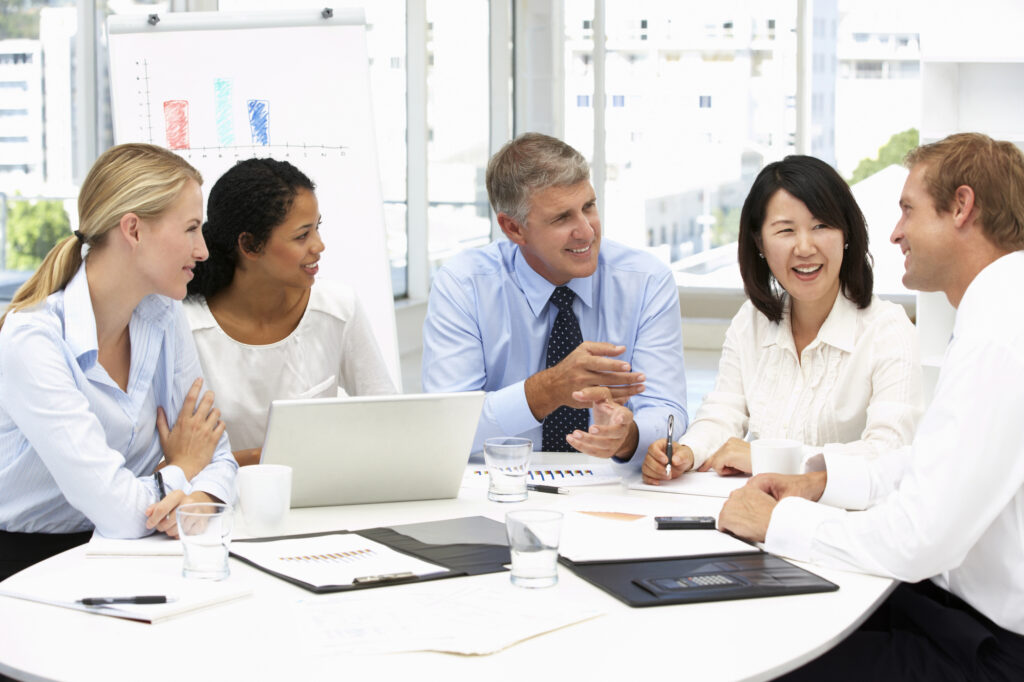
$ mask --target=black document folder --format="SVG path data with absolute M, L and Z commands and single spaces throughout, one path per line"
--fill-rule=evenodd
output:
M 579 576 L 631 606 L 637 607 L 765 597 L 834 591 L 839 589 L 837 585 L 771 554 L 759 552 L 695 557 L 676 557 L 630 561 L 575 562 L 562 558 L 561 562 Z
M 278 572 L 233 552 L 231 556 L 281 579 L 317 593 L 327 593 L 504 571 L 510 559 L 504 524 L 485 517 L 478 516 L 350 531 L 345 530 L 284 536 L 234 540 L 233 543 L 248 543 L 352 533 L 387 546 L 394 550 L 443 567 L 446 571 L 423 576 L 402 577 L 347 584 L 317 586 Z

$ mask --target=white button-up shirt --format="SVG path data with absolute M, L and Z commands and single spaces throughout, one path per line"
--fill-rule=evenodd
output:
M 826 460 L 854 461 L 874 458 L 882 453 L 909 443 L 921 412 L 921 375 L 916 331 L 900 306 L 876 298 L 863 310 L 840 294 L 814 340 L 803 349 L 798 359 L 792 332 L 788 301 L 781 322 L 773 324 L 748 301 L 740 309 L 727 331 L 715 387 L 704 399 L 691 426 L 680 441 L 694 451 L 696 469 L 731 437 L 788 438 L 804 442 L 806 458 L 822 453 Z M 832 503 L 845 507 L 858 501 L 836 495 Z
M 131 356 L 127 391 L 122 391 L 98 361 L 97 331 L 84 264 L 64 289 L 53 294 L 37 306 L 8 315 L 0 332 L 0 530 L 15 532 L 68 533 L 96 529 L 108 537 L 139 537 L 149 534 L 144 510 L 161 497 L 152 475 L 163 456 L 156 426 L 156 408 L 161 405 L 173 426 L 188 390 L 201 372 L 191 334 L 180 303 L 159 295 L 146 296 L 134 310 L 129 325 Z M 211 463 L 189 481 L 177 465 L 162 469 L 166 490 L 203 491 L 229 503 L 233 501 L 236 465 L 226 434 L 218 444 Z
M 228 431 L 232 445 L 237 450 L 262 447 L 264 441 L 270 403 L 276 399 L 304 399 L 339 396 L 339 388 L 348 396 L 395 394 L 395 389 L 378 347 L 369 321 L 351 288 L 339 282 L 320 281 L 312 288 L 306 310 L 296 329 L 279 342 L 262 345 L 244 344 L 228 336 L 220 327 L 202 296 L 184 304 L 204 372 Z
M 767 550 L 797 559 L 915 582 L 927 578 L 957 595 L 1000 626 L 1024 635 L 1024 396 L 1024 251 L 1004 256 L 984 269 L 969 285 L 957 311 L 952 339 L 948 345 L 932 402 L 924 416 L 910 448 L 878 458 L 871 466 L 883 469 L 876 480 L 888 477 L 889 496 L 865 512 L 847 512 L 799 498 L 784 498 L 774 509 L 765 542 Z M 840 474 L 829 469 L 828 486 L 839 483 Z M 892 460 L 901 460 L 903 467 L 889 465 Z

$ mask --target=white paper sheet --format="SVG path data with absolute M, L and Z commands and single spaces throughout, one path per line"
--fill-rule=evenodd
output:
M 231 577 L 223 581 L 190 580 L 182 577 L 179 569 L 168 572 L 166 565 L 160 561 L 156 567 L 147 562 L 129 562 L 128 566 L 114 562 L 87 562 L 72 576 L 58 570 L 50 571 L 39 569 L 22 572 L 11 577 L 0 586 L 0 594 L 97 614 L 153 623 L 178 615 L 249 595 L 253 592 L 247 584 Z M 170 601 L 164 604 L 121 604 L 114 606 L 88 607 L 76 601 L 88 597 L 124 597 L 137 595 L 165 595 Z
M 602 611 L 582 605 L 587 601 L 578 590 L 593 590 L 589 586 L 560 584 L 544 590 L 528 590 L 511 585 L 506 574 L 470 579 L 436 581 L 428 584 L 326 597 L 318 596 L 301 602 L 297 620 L 307 625 L 307 643 L 323 655 L 340 653 L 363 654 L 410 651 L 435 651 L 475 655 L 494 653 L 529 638 L 601 615 Z
M 351 585 L 359 578 L 410 573 L 417 576 L 446 572 L 446 568 L 396 551 L 384 545 L 352 533 L 343 533 L 261 542 L 237 542 L 232 545 L 232 552 L 274 572 L 291 577 L 317 587 L 332 585 Z
M 720 476 L 714 471 L 706 472 L 688 472 L 676 479 L 664 482 L 657 486 L 645 484 L 639 479 L 629 484 L 629 489 L 726 498 L 734 490 L 743 486 L 749 480 L 749 476 Z
M 87 557 L 132 556 L 182 556 L 183 552 L 180 541 L 169 537 L 162 533 L 155 533 L 146 537 L 134 539 L 124 539 L 108 538 L 96 531 L 84 549 Z
M 652 517 L 647 516 L 631 521 L 601 517 L 579 512 L 569 512 L 565 514 L 559 553 L 572 561 L 600 561 L 731 553 L 736 552 L 757 552 L 756 548 L 730 535 L 714 530 L 692 530 L 658 531 Z

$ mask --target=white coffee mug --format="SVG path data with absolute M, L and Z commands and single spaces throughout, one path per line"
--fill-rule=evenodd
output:
M 801 442 L 788 439 L 759 439 L 751 442 L 751 466 L 753 475 L 764 473 L 795 474 L 803 474 L 803 446 Z
M 284 531 L 284 525 L 290 506 L 292 482 L 292 468 L 285 465 L 260 464 L 241 467 L 238 472 L 237 480 L 239 499 L 247 531 L 253 536 L 265 536 L 279 534 Z

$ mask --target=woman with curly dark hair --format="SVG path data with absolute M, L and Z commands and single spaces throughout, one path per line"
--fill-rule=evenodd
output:
M 325 248 L 319 232 L 321 219 L 313 182 L 290 163 L 267 158 L 240 161 L 217 181 L 210 193 L 203 233 L 211 255 L 196 270 L 185 306 L 207 380 L 217 393 L 218 401 L 239 464 L 258 463 L 271 400 L 338 396 L 340 390 L 349 395 L 387 394 L 396 392 L 376 343 L 371 326 L 352 289 L 338 282 L 315 282 L 321 253 Z

